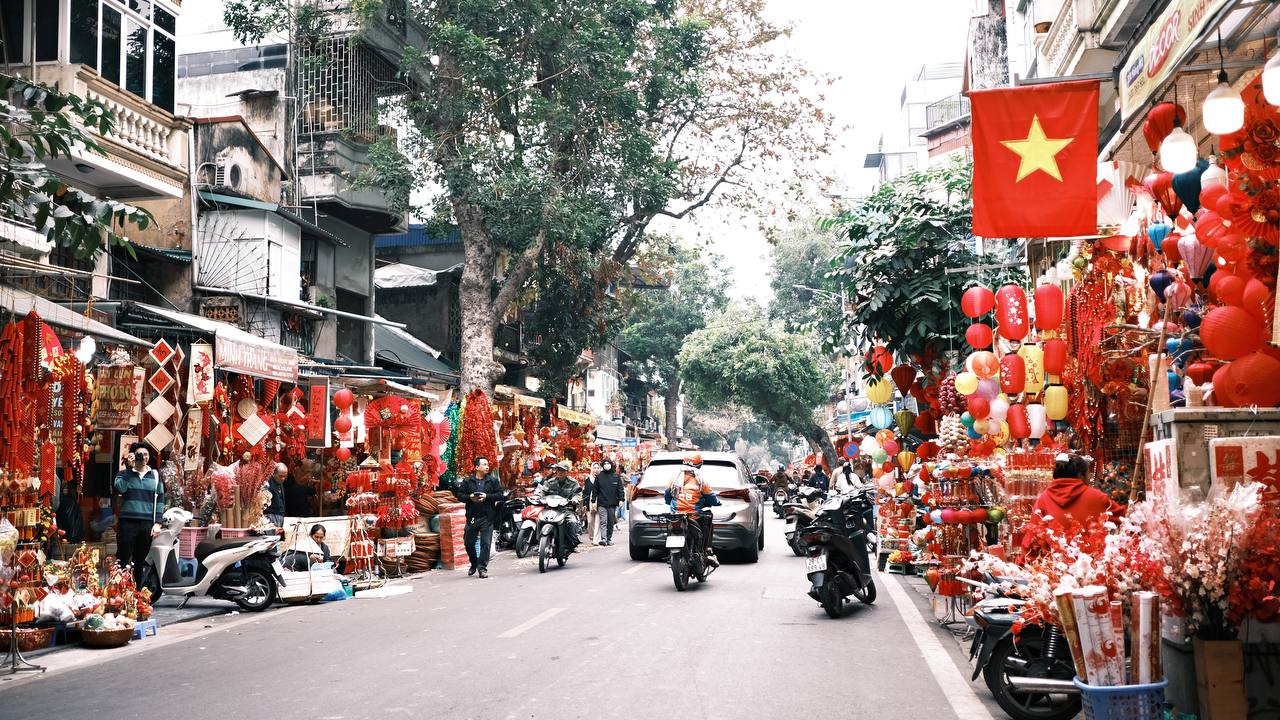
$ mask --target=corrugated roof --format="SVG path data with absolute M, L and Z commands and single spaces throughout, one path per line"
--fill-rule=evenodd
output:
M 452 229 L 445 235 L 434 234 L 428 233 L 426 224 L 416 223 L 411 223 L 407 232 L 375 235 L 375 249 L 429 246 L 456 245 L 461 243 L 460 234 L 457 228 Z
M 438 358 L 439 352 L 407 332 L 390 326 L 374 325 L 376 356 L 377 361 L 385 361 L 401 367 L 444 375 L 456 375 L 457 371 L 446 362 Z

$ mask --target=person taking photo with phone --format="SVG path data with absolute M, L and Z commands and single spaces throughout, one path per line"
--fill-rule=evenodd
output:
M 464 534 L 464 541 L 470 562 L 469 576 L 478 574 L 481 579 L 488 577 L 487 566 L 491 552 L 494 526 L 502 493 L 502 489 L 498 479 L 489 472 L 490 465 L 487 458 L 479 457 L 474 460 L 474 473 L 453 490 L 455 497 L 466 506 L 466 528 Z
M 158 471 L 148 465 L 151 458 L 149 446 L 142 442 L 135 442 L 130 447 L 130 452 L 125 455 L 114 481 L 114 489 L 121 497 L 119 520 L 117 527 L 117 561 L 122 568 L 132 565 L 135 584 L 142 588 L 142 572 L 153 538 L 159 532 L 162 515 L 165 509 L 164 489 Z

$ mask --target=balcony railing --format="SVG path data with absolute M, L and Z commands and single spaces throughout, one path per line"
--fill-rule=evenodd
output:
M 945 98 L 926 106 L 926 127 L 930 129 L 935 128 L 970 114 L 970 102 L 968 98 L 960 94 L 956 94 Z

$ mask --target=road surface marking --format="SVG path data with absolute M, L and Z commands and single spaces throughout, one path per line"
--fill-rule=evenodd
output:
M 627 570 L 622 571 L 622 574 L 633 574 L 642 570 L 647 566 L 642 564 L 638 564 Z
M 564 608 L 550 608 L 526 622 L 511 629 L 499 635 L 498 638 L 503 639 L 516 637 L 544 622 L 552 618 L 566 609 Z
M 878 576 L 891 598 L 899 614 L 931 672 L 957 717 L 967 720 L 993 720 L 991 715 L 984 704 L 978 699 L 971 686 L 957 668 L 935 634 L 894 576 L 883 573 Z

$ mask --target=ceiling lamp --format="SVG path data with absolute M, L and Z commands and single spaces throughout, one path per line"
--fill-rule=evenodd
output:
M 1241 94 L 1230 85 L 1224 64 L 1221 35 L 1219 28 L 1218 47 L 1220 70 L 1217 77 L 1218 83 L 1205 99 L 1202 111 L 1203 122 L 1206 130 L 1218 135 L 1233 133 L 1243 127 L 1245 108 Z
M 1175 174 L 1189 171 L 1196 166 L 1198 148 L 1194 139 L 1178 123 L 1173 130 L 1161 143 L 1159 153 L 1160 166 L 1166 171 Z
M 1228 181 L 1227 173 L 1216 161 L 1216 156 L 1210 156 L 1209 161 L 1209 165 L 1201 175 L 1200 181 L 1202 192 L 1205 188 L 1217 185 L 1226 186 Z
M 1262 73 L 1262 84 L 1264 96 L 1268 103 L 1280 106 L 1280 49 L 1278 49 L 1267 62 Z

